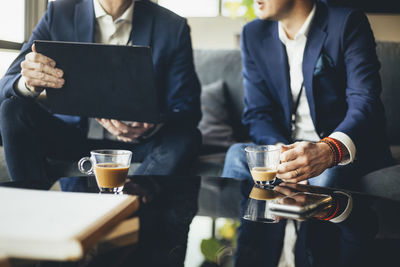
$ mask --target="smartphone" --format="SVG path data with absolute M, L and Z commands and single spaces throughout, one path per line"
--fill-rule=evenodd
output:
M 273 203 L 269 203 L 269 209 L 273 212 L 295 213 L 300 214 L 313 211 L 328 204 L 332 202 L 332 198 L 330 195 L 313 193 L 305 192 L 299 192 L 292 195 L 284 197 Z

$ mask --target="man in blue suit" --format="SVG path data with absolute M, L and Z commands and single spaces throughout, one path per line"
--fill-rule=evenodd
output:
M 115 0 L 60 0 L 50 3 L 45 14 L 36 27 L 28 43 L 24 45 L 19 55 L 0 82 L 0 95 L 1 105 L 0 124 L 6 160 L 10 175 L 13 180 L 36 180 L 45 181 L 49 179 L 45 163 L 48 158 L 60 160 L 76 160 L 88 154 L 91 149 L 105 148 L 128 149 L 133 151 L 133 161 L 142 163 L 135 174 L 173 174 L 183 172 L 195 157 L 200 145 L 201 139 L 197 124 L 201 116 L 199 99 L 200 85 L 194 70 L 191 45 L 190 30 L 185 19 L 149 1 Z M 91 120 L 89 124 L 87 118 L 52 114 L 36 100 L 45 87 L 62 89 L 64 83 L 63 72 L 54 60 L 36 52 L 33 40 L 43 40 L 87 42 L 127 45 L 144 45 L 151 46 L 156 79 L 156 84 L 161 96 L 162 109 L 166 115 L 165 123 L 156 125 L 148 123 L 131 122 L 103 119 Z M 91 127 L 100 127 L 102 135 L 99 140 L 88 139 L 87 134 Z
M 337 186 L 354 184 L 358 177 L 366 173 L 391 164 L 392 160 L 385 134 L 385 125 L 384 110 L 380 100 L 381 84 L 379 74 L 380 65 L 376 55 L 374 38 L 367 19 L 363 13 L 351 9 L 328 6 L 322 2 L 310 0 L 257 0 L 257 9 L 260 19 L 251 22 L 244 27 L 241 41 L 245 95 L 245 108 L 243 116 L 243 123 L 248 126 L 252 141 L 257 144 L 282 145 L 281 163 L 278 168 L 278 177 L 289 182 L 301 182 L 313 177 L 309 182 L 314 185 Z M 223 176 L 242 179 L 251 179 L 243 149 L 248 144 L 234 144 L 227 153 Z M 327 137 L 326 142 L 317 142 Z

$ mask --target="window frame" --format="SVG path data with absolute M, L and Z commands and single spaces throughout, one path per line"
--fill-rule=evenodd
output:
M 222 13 L 222 0 L 218 0 L 218 15 L 214 17 L 219 17 L 223 16 Z M 212 18 L 210 17 L 206 17 L 200 16 L 197 18 Z M 158 4 L 158 0 L 150 0 L 152 1 Z
M 4 50 L 19 51 L 24 43 L 28 41 L 34 28 L 44 13 L 47 7 L 48 0 L 25 0 L 24 11 L 24 38 L 23 42 L 14 42 L 0 39 L 0 50 Z

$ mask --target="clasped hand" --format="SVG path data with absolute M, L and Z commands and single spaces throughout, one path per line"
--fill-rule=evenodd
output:
M 333 158 L 329 146 L 324 143 L 302 142 L 296 142 L 296 143 L 282 147 L 282 151 L 280 159 L 282 161 L 278 167 L 277 177 L 285 181 L 286 182 L 297 183 L 319 175 L 326 169 L 333 165 Z
M 131 142 L 135 140 L 141 136 L 146 132 L 154 127 L 155 125 L 150 123 L 134 122 L 122 122 L 118 120 L 108 119 L 96 119 L 96 121 L 102 125 L 105 129 L 113 135 L 119 140 L 125 142 Z

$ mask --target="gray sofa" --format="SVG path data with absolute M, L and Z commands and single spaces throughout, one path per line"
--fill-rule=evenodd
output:
M 241 59 L 239 50 L 195 50 L 194 55 L 196 70 L 204 90 L 202 94 L 202 108 L 206 122 L 202 121 L 200 125 L 204 135 L 204 144 L 201 154 L 193 167 L 193 174 L 200 175 L 219 176 L 222 170 L 226 150 L 231 143 L 249 141 L 246 128 L 240 123 L 243 106 L 243 90 L 241 70 Z M 383 87 L 382 99 L 386 110 L 388 125 L 388 137 L 394 157 L 400 164 L 400 104 L 400 76 L 397 72 L 400 68 L 400 43 L 378 42 L 377 47 L 377 53 L 382 65 L 381 72 Z M 363 178 L 363 190 L 370 193 L 397 198 L 400 199 L 400 165 L 383 170 L 375 172 Z M 55 176 L 72 176 L 79 175 L 75 163 L 52 161 L 49 164 L 49 172 Z M 8 176 L 5 168 L 3 152 L 0 150 L 0 181 L 8 180 Z M 220 81 L 220 86 L 207 87 Z M 218 124 L 226 124 L 223 132 Z M 217 135 L 219 139 L 212 141 L 213 135 Z M 217 117 L 222 113 L 226 114 L 225 118 Z M 213 92 L 221 89 L 221 83 L 223 88 L 221 92 Z M 224 131 L 230 135 L 224 138 Z M 226 113 L 221 111 L 221 106 L 225 109 Z M 217 114 L 212 114 L 214 110 L 218 110 Z M 230 140 L 226 143 L 223 139 Z M 137 166 L 133 165 L 132 171 Z M 216 129 L 210 131 L 207 129 Z

